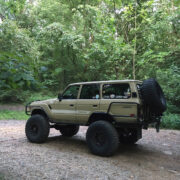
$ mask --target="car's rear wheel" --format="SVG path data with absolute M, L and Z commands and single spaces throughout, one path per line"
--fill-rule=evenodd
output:
M 86 140 L 89 148 L 92 153 L 97 155 L 104 156 L 110 156 L 114 154 L 118 147 L 119 141 L 118 134 L 116 130 L 113 126 L 113 125 L 108 122 L 104 121 L 97 121 L 93 123 L 89 126 L 89 127 L 86 134 Z
M 64 136 L 69 137 L 71 137 L 77 134 L 79 130 L 79 125 L 67 125 L 63 126 L 60 126 L 59 129 L 60 133 Z
M 27 137 L 30 142 L 38 143 L 42 143 L 45 142 L 49 134 L 49 130 L 50 128 L 49 124 L 47 120 L 44 116 L 40 115 L 34 115 L 30 117 L 27 122 L 25 128 L 25 132 Z

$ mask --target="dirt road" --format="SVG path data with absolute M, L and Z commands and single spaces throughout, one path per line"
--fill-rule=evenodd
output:
M 9 121 L 0 121 L 0 179 L 5 179 L 16 180 L 27 179 L 32 180 L 36 179 L 83 180 L 126 180 L 130 179 L 137 180 L 180 180 L 180 131 L 163 130 L 162 129 L 158 135 L 153 128 L 147 131 L 143 131 L 143 140 L 138 141 L 137 145 L 129 146 L 120 145 L 117 153 L 113 157 L 105 158 L 92 155 L 89 151 L 85 141 L 85 136 L 86 128 L 82 127 L 79 133 L 72 138 L 63 138 L 58 131 L 51 129 L 51 132 L 47 142 L 43 144 L 35 144 L 29 143 L 25 137 L 24 131 L 25 121 L 7 120 Z

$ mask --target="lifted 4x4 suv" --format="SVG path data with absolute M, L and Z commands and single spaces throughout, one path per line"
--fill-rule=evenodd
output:
M 30 102 L 26 107 L 26 113 L 31 115 L 26 124 L 25 132 L 29 141 L 36 143 L 40 143 L 45 142 L 49 134 L 50 128 L 54 128 L 60 131 L 63 136 L 70 137 L 78 133 L 79 126 L 89 126 L 86 135 L 86 140 L 89 148 L 92 153 L 103 156 L 109 156 L 113 154 L 118 147 L 119 143 L 136 143 L 142 136 L 142 128 L 147 129 L 149 124 L 154 123 L 158 131 L 162 114 L 166 109 L 166 102 L 161 88 L 155 79 L 149 79 L 144 81 L 130 80 L 103 81 L 85 82 L 69 84 L 63 93 L 58 95 L 58 98 L 41 101 Z

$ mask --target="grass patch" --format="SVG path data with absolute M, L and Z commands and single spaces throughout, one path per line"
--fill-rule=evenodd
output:
M 18 120 L 26 120 L 30 117 L 26 115 L 24 111 L 20 111 L 6 110 L 0 110 L 0 120 L 13 120 L 11 119 Z

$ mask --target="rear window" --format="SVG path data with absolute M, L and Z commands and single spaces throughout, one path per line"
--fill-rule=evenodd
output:
M 103 87 L 102 95 L 104 99 L 126 99 L 131 97 L 131 93 L 129 84 L 125 83 L 124 84 L 120 83 L 122 84 L 104 84 Z

